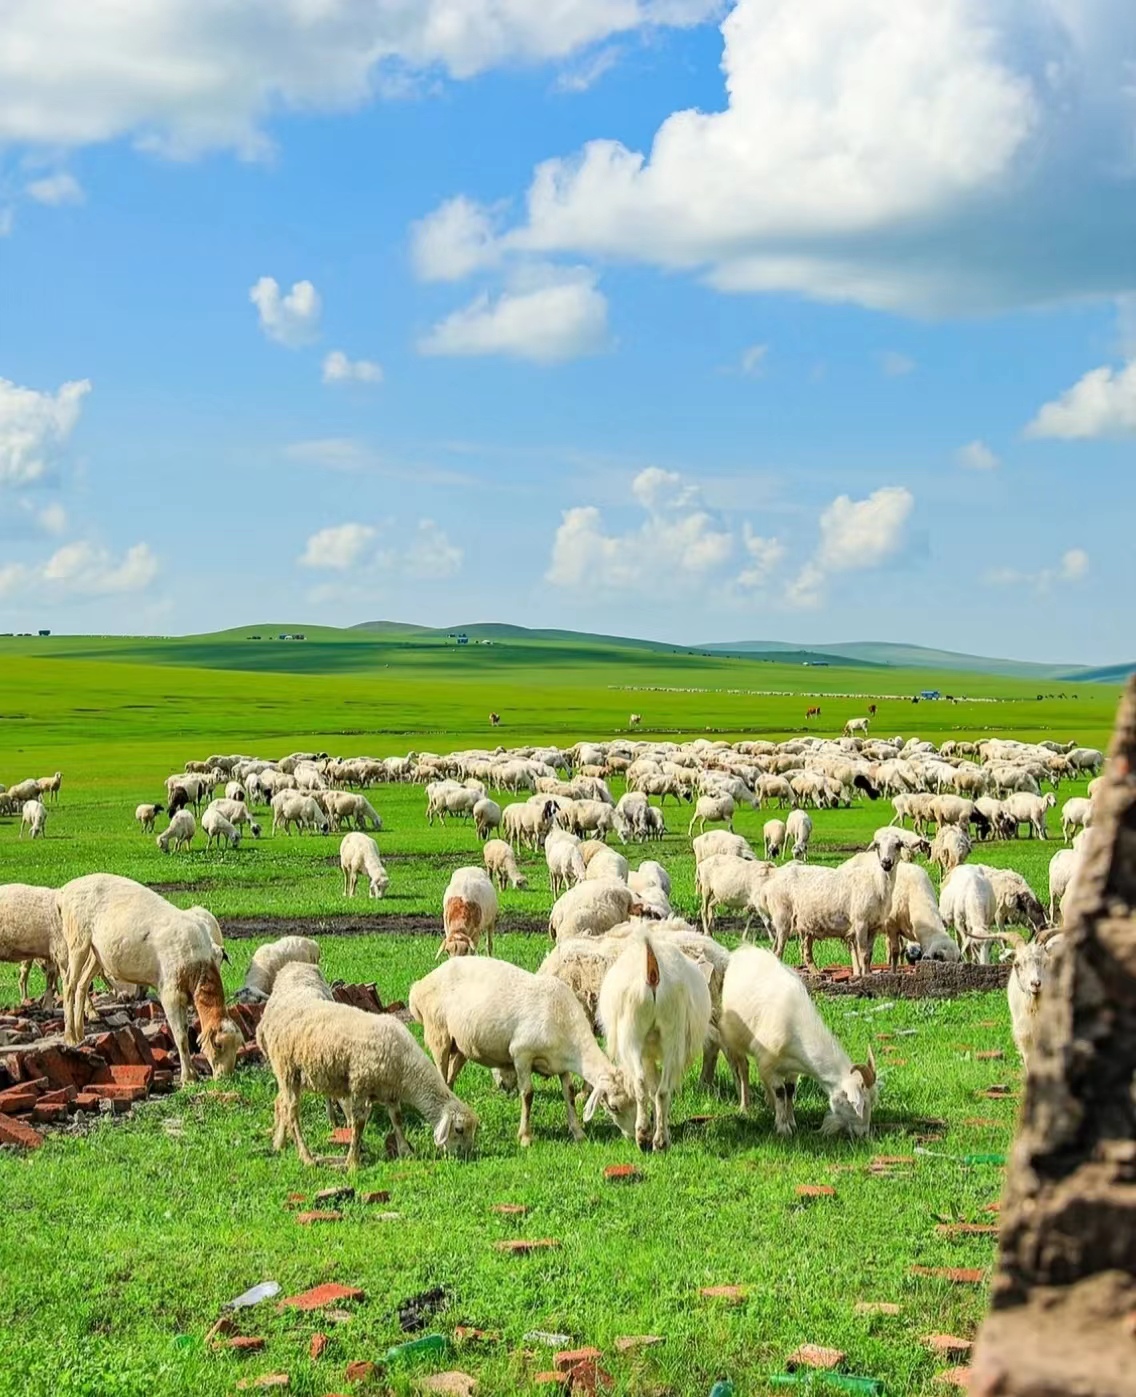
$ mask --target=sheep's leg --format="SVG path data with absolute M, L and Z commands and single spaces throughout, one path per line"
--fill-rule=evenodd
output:
M 493 956 L 493 925 L 491 924 L 487 927 L 486 934 L 486 952 L 489 956 Z
M 670 1147 L 669 1114 L 673 1093 L 660 1082 L 655 1094 L 655 1108 L 656 1122 L 652 1144 L 655 1151 L 663 1151 Z
M 304 1165 L 309 1167 L 315 1165 L 317 1161 L 309 1149 L 303 1137 L 300 1122 L 300 1113 L 301 1085 L 299 1071 L 286 1073 L 285 1080 L 281 1084 L 281 1093 L 284 1097 L 286 1120 L 294 1140 L 299 1158 Z
M 31 967 L 33 963 L 29 960 L 21 962 L 18 980 L 20 1001 L 23 1002 L 27 1000 Z
M 189 1044 L 187 1002 L 184 996 L 174 988 L 159 988 L 159 997 L 166 1015 L 171 1034 L 174 1039 L 180 1062 L 183 1083 L 197 1079 L 198 1073 L 193 1064 Z
M 82 1042 L 85 1030 L 87 997 L 90 985 L 98 968 L 98 959 L 93 949 L 88 946 L 86 950 L 70 948 L 64 974 L 65 1040 L 68 1044 L 77 1045 Z
M 584 1132 L 580 1125 L 576 1114 L 571 1073 L 566 1072 L 561 1075 L 560 1079 L 565 1100 L 569 1133 L 574 1141 L 579 1142 L 585 1138 Z
M 347 1112 L 351 1133 L 351 1139 L 346 1160 L 346 1169 L 351 1172 L 355 1171 L 361 1162 L 363 1133 L 371 1110 L 370 1103 L 366 1101 L 357 1101 L 353 1097 L 347 1101 Z
M 413 1149 L 405 1135 L 400 1104 L 396 1102 L 387 1106 L 387 1110 L 395 1140 L 399 1157 L 413 1154 Z
M 452 1045 L 452 1051 L 449 1055 L 449 1061 L 448 1068 L 444 1074 L 447 1085 L 452 1089 L 467 1059 L 456 1047 L 456 1045 Z
M 802 957 L 805 968 L 811 973 L 819 973 L 813 957 L 814 936 L 806 931 L 802 936 Z M 853 947 L 853 966 L 855 966 L 855 951 Z
M 744 1055 L 736 1056 L 726 1052 L 727 1062 L 733 1076 L 739 1099 L 739 1112 L 743 1114 L 749 1110 L 749 1083 L 748 1058 Z
M 710 1088 L 714 1086 L 716 1074 L 717 1059 L 720 1048 L 720 1043 L 716 1031 L 711 1027 L 704 1044 L 703 1061 L 699 1080 L 703 1087 Z
M 273 1151 L 279 1153 L 284 1146 L 289 1132 L 289 1121 L 283 1092 L 278 1086 L 278 1092 L 274 1102 L 274 1126 L 272 1142 Z
M 778 1135 L 784 1137 L 792 1136 L 796 1129 L 792 1103 L 792 1097 L 787 1083 L 774 1080 L 772 1087 L 773 1104 L 775 1117 L 775 1130 Z
M 531 1062 L 526 1057 L 516 1057 L 513 1063 L 521 1099 L 521 1115 L 518 1136 L 521 1145 L 526 1147 L 532 1144 L 531 1123 L 531 1116 L 534 1092 L 533 1088 Z

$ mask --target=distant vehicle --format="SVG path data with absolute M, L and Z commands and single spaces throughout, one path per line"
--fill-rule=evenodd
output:
M 51 631 L 48 629 L 41 629 L 37 632 L 39 637 L 48 637 L 51 635 Z
M 920 697 L 925 700 L 937 700 L 941 698 L 941 694 L 939 690 L 935 689 L 926 689 L 920 692 Z
M 468 635 L 463 634 L 459 634 L 456 639 L 459 646 L 470 644 Z

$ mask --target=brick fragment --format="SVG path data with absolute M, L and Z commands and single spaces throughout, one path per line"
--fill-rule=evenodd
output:
M 98 1110 L 99 1104 L 101 1098 L 95 1093 L 88 1091 L 80 1091 L 76 1097 L 75 1104 L 77 1109 L 86 1112 Z
M 361 1200 L 365 1204 L 373 1205 L 390 1203 L 390 1194 L 388 1190 L 374 1190 L 363 1194 Z
M 232 1335 L 236 1332 L 236 1321 L 230 1316 L 224 1315 L 219 1318 L 205 1335 L 204 1343 L 208 1346 L 213 1346 L 223 1338 Z
M 805 1367 L 822 1370 L 835 1370 L 843 1363 L 846 1355 L 841 1351 L 811 1344 L 803 1344 L 786 1361 L 786 1369 L 791 1372 L 800 1367 Z
M 369 1381 L 377 1375 L 378 1367 L 374 1362 L 363 1360 L 350 1363 L 346 1366 L 345 1375 L 348 1382 L 361 1383 Z
M 501 1334 L 496 1331 L 486 1331 L 475 1327 L 458 1325 L 454 1328 L 453 1335 L 454 1342 L 458 1344 L 495 1343 L 501 1340 Z
M 303 1311 L 311 1311 L 347 1301 L 362 1302 L 365 1297 L 363 1290 L 334 1283 L 324 1283 L 307 1291 L 287 1298 L 279 1303 L 278 1309 L 294 1308 Z
M 627 1164 L 617 1164 L 604 1167 L 604 1178 L 609 1182 L 634 1182 L 642 1179 L 643 1175 L 635 1166 Z
M 309 1358 L 314 1361 L 319 1359 L 326 1348 L 330 1341 L 329 1336 L 322 1332 L 317 1332 L 312 1337 L 309 1347 Z
M 514 1239 L 498 1241 L 494 1245 L 498 1251 L 516 1254 L 522 1254 L 538 1250 L 558 1248 L 560 1244 L 557 1240 L 545 1238 L 543 1239 Z
M 218 1342 L 217 1347 L 237 1352 L 246 1353 L 261 1352 L 266 1346 L 266 1341 L 263 1337 L 243 1336 L 238 1335 L 233 1337 L 223 1339 Z
M 1001 1213 L 1001 1202 L 993 1202 L 992 1203 L 985 1205 L 984 1211 L 995 1214 Z
M 154 1067 L 146 1064 L 109 1064 L 96 1072 L 89 1085 L 116 1085 L 149 1088 L 153 1080 Z
M 836 1192 L 835 1187 L 828 1185 L 819 1185 L 801 1184 L 796 1187 L 796 1192 L 799 1197 L 809 1198 L 835 1196 Z
M 700 1288 L 700 1295 L 705 1298 L 726 1300 L 732 1303 L 739 1303 L 746 1298 L 748 1291 L 747 1287 L 735 1285 L 719 1285 Z
M 68 1086 L 43 1094 L 39 1099 L 39 1105 L 45 1105 L 70 1104 L 74 1102 L 78 1094 L 75 1086 Z
M 296 1219 L 299 1224 L 307 1226 L 317 1224 L 337 1222 L 343 1220 L 343 1213 L 337 1210 L 310 1210 L 296 1214 Z
M 355 1198 L 355 1189 L 349 1185 L 339 1187 L 333 1187 L 318 1191 L 314 1196 L 313 1201 L 318 1204 L 349 1201 Z
M 945 1356 L 952 1357 L 964 1357 L 970 1354 L 973 1347 L 972 1341 L 953 1335 L 936 1333 L 922 1336 L 921 1342 Z
M 43 1137 L 41 1133 L 30 1126 L 5 1114 L 0 1114 L 0 1144 L 7 1144 L 26 1149 L 38 1149 L 43 1143 Z
M 352 1130 L 348 1127 L 340 1127 L 332 1130 L 330 1137 L 332 1143 L 339 1144 L 350 1145 L 352 1140 Z
M 36 1124 L 52 1124 L 68 1118 L 68 1107 L 66 1103 L 44 1103 L 41 1099 L 32 1110 L 31 1119 Z
M 986 1279 L 986 1271 L 980 1268 L 965 1268 L 929 1267 L 916 1265 L 909 1268 L 912 1275 L 944 1279 L 956 1284 L 983 1284 Z
M 586 1359 L 576 1364 L 568 1370 L 570 1392 L 584 1394 L 588 1397 L 593 1397 L 601 1390 L 610 1390 L 614 1385 L 614 1378 L 594 1360 Z
M 29 1112 L 35 1107 L 41 1093 L 36 1090 L 16 1086 L 0 1094 L 0 1113 L 9 1114 L 15 1114 Z
M 113 1084 L 92 1083 L 86 1090 L 99 1098 L 116 1102 L 124 1102 L 128 1105 L 144 1099 L 147 1094 L 147 1088 L 140 1086 Z
M 578 1364 L 587 1360 L 597 1361 L 603 1357 L 602 1351 L 594 1347 L 587 1346 L 576 1349 L 559 1351 L 554 1356 L 554 1366 L 561 1371 L 568 1371 Z

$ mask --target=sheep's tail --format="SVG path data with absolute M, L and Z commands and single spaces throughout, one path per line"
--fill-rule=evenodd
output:
M 650 940 L 645 938 L 644 942 L 646 954 L 646 982 L 653 995 L 659 986 L 661 978 L 660 966 L 655 952 Z

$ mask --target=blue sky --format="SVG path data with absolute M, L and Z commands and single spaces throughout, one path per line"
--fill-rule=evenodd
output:
M 443 625 L 491 619 L 675 639 L 896 640 L 1026 658 L 1099 662 L 1131 658 L 1136 471 L 1136 12 L 1120 0 L 1037 0 L 993 6 L 974 0 L 809 0 L 419 0 L 236 0 L 90 7 L 77 0 L 7 0 L 0 50 L 0 629 L 188 632 L 263 620 L 341 624 L 382 617 Z

